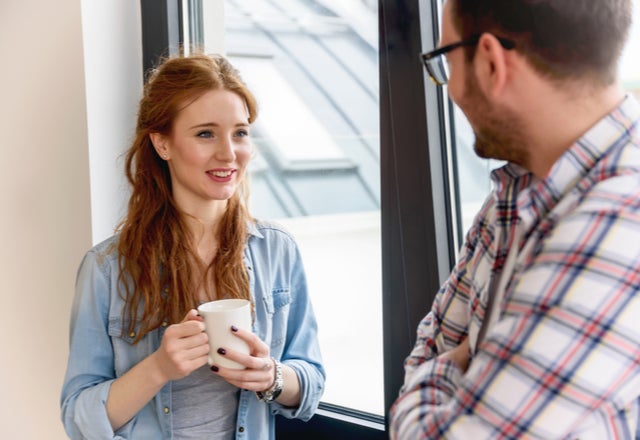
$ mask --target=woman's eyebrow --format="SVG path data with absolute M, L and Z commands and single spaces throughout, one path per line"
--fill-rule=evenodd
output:
M 207 122 L 205 123 L 197 124 L 189 128 L 192 129 L 200 128 L 215 127 L 220 127 L 220 124 L 213 122 Z M 247 127 L 251 125 L 247 122 L 239 122 L 234 125 L 236 127 Z

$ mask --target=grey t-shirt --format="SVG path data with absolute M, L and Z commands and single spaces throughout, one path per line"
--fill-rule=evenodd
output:
M 224 380 L 210 371 L 209 366 L 205 365 L 181 380 L 174 381 L 172 386 L 173 430 L 173 438 L 181 440 L 204 440 L 229 440 L 235 438 L 235 431 L 239 389 Z

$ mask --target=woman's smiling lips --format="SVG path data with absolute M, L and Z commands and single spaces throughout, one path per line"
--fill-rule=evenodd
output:
M 234 169 L 214 169 L 206 171 L 206 174 L 213 180 L 217 182 L 226 182 L 230 181 L 233 175 L 237 171 Z

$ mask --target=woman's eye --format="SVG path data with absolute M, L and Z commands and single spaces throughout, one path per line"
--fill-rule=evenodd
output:
M 249 131 L 244 129 L 243 129 L 236 131 L 236 136 L 239 137 L 245 137 L 249 136 Z
M 197 133 L 197 137 L 204 138 L 209 138 L 213 136 L 213 133 L 210 131 L 206 130 Z

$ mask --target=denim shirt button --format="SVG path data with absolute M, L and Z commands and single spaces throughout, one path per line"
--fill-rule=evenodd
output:
M 136 335 L 136 333 L 132 331 L 129 335 L 130 338 L 134 338 Z
M 238 429 L 239 432 L 242 433 L 244 432 L 245 428 L 242 426 L 241 425 Z
M 166 327 L 168 326 L 168 322 L 167 321 L 163 321 L 161 324 L 162 327 Z
M 164 413 L 167 414 L 171 411 L 170 410 L 169 407 L 164 407 L 163 410 Z

